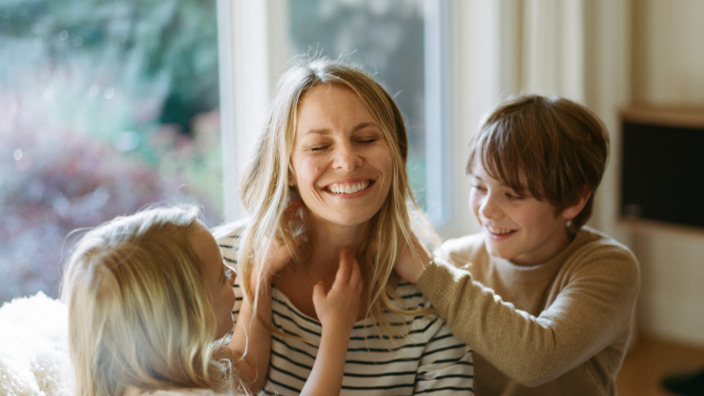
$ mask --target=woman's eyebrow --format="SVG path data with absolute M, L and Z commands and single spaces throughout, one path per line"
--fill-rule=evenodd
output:
M 330 135 L 331 131 L 329 128 L 314 128 L 308 130 L 302 131 L 301 136 L 303 136 L 311 134 L 325 136 Z M 378 125 L 373 122 L 364 121 L 354 126 L 351 131 L 353 133 L 357 132 L 366 128 L 371 127 L 379 129 Z
M 371 122 L 364 122 L 357 124 L 352 130 L 353 133 L 366 128 L 369 127 L 379 128 L 378 127 L 375 123 Z

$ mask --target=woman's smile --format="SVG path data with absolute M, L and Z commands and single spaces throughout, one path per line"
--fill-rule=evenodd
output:
M 353 182 L 338 182 L 328 185 L 324 189 L 333 194 L 338 195 L 344 196 L 353 195 L 358 196 L 357 192 L 362 192 L 366 193 L 373 183 L 373 180 L 364 180 Z

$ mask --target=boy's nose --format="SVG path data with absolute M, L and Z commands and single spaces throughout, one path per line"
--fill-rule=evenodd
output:
M 500 215 L 500 210 L 494 201 L 491 196 L 487 196 L 482 201 L 479 209 L 479 213 L 484 217 L 490 219 L 497 219 Z

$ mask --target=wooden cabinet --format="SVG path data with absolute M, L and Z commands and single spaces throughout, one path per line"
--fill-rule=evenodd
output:
M 698 227 L 704 229 L 704 107 L 698 108 L 652 107 L 641 106 L 625 108 L 620 111 L 621 142 L 620 149 L 620 203 L 619 210 L 621 218 L 633 220 L 647 220 L 671 224 Z

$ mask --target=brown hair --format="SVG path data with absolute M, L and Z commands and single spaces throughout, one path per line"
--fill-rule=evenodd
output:
M 564 98 L 550 98 L 534 95 L 518 97 L 503 103 L 489 115 L 471 141 L 466 172 L 471 173 L 474 163 L 478 160 L 490 176 L 505 183 L 520 195 L 528 193 L 538 199 L 545 200 L 554 206 L 557 213 L 574 204 L 589 190 L 591 195 L 582 211 L 568 223 L 568 231 L 573 235 L 586 223 L 591 215 L 595 193 L 604 172 L 608 152 L 609 138 L 604 124 L 594 113 L 584 106 Z

